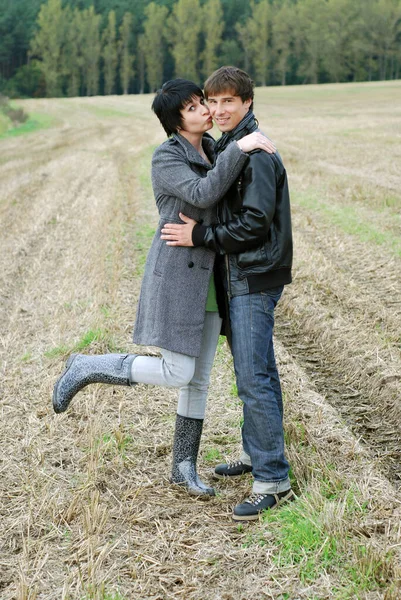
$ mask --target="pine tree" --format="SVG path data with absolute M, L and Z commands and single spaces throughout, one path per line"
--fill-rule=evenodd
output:
M 66 38 L 62 61 L 64 66 L 63 71 L 67 79 L 67 96 L 80 96 L 82 75 L 82 46 L 83 44 L 81 24 L 81 12 L 76 8 L 71 12 L 67 7 L 65 14 L 65 20 L 67 25 Z
M 92 6 L 81 12 L 81 34 L 84 41 L 82 49 L 82 69 L 84 90 L 88 96 L 97 95 L 99 91 L 99 66 L 101 53 L 100 32 L 100 24 L 101 16 L 95 13 L 95 8 Z
M 318 83 L 325 51 L 325 46 L 329 24 L 327 3 L 320 0 L 304 0 L 294 7 L 297 21 L 296 36 L 298 67 L 298 74 L 302 79 L 302 83 Z
M 399 0 L 378 0 L 375 12 L 375 21 L 372 33 L 373 42 L 375 55 L 377 56 L 377 70 L 379 78 L 382 80 L 392 77 L 392 73 L 394 69 L 394 57 L 400 56 L 401 34 L 401 6 Z
M 238 39 L 243 50 L 243 66 L 244 70 L 252 75 L 251 70 L 250 61 L 251 63 L 251 54 L 252 33 L 250 25 L 250 21 L 249 19 L 244 23 L 238 23 L 235 25 L 235 29 Z
M 46 95 L 49 97 L 60 96 L 62 93 L 62 62 L 61 62 L 63 46 L 65 41 L 66 25 L 61 0 L 48 0 L 47 4 L 42 5 L 38 16 L 37 23 L 39 28 L 34 37 L 31 44 L 31 54 L 36 58 L 40 59 L 40 68 L 44 76 L 46 83 Z
M 121 85 L 124 94 L 128 94 L 129 85 L 134 75 L 134 71 L 133 67 L 134 57 L 130 52 L 131 39 L 132 35 L 132 13 L 126 12 L 119 30 L 120 37 L 118 47 L 119 47 L 120 63 L 120 77 Z
M 279 2 L 275 6 L 272 29 L 273 47 L 273 63 L 274 69 L 279 78 L 281 85 L 286 85 L 287 81 L 287 75 L 290 69 L 290 59 L 293 51 L 294 37 L 294 32 L 296 28 L 296 24 L 294 20 L 294 16 L 295 12 L 290 0 L 285 0 L 284 3 Z
M 146 78 L 151 91 L 155 91 L 163 83 L 163 70 L 165 59 L 165 49 L 166 45 L 165 34 L 165 30 L 168 13 L 167 7 L 158 5 L 152 1 L 145 9 L 145 13 L 146 19 L 144 23 L 143 45 L 144 59 L 146 67 Z
M 118 60 L 116 33 L 116 20 L 115 11 L 111 10 L 108 15 L 108 21 L 107 26 L 102 35 L 102 55 L 104 67 L 104 91 L 106 95 L 111 95 L 114 91 Z
M 181 77 L 200 83 L 200 78 L 198 69 L 199 49 L 199 37 L 202 25 L 201 20 L 201 10 L 199 0 L 178 0 L 173 9 L 172 14 L 168 20 L 169 38 L 171 49 L 175 64 L 175 71 L 176 77 Z
M 0 0 L 0 78 L 8 79 L 14 75 L 17 68 L 26 65 L 33 35 L 36 28 L 37 17 L 44 0 L 20 0 L 12 2 L 9 0 Z M 30 69 L 23 69 L 26 76 Z M 18 78 L 22 81 L 22 75 Z
M 223 12 L 220 0 L 209 0 L 202 9 L 203 13 L 203 29 L 205 41 L 205 47 L 202 56 L 202 72 L 205 79 L 219 66 L 219 52 L 222 42 L 222 36 L 224 28 Z
M 146 68 L 145 63 L 146 47 L 144 36 L 145 35 L 141 34 L 138 39 L 137 52 L 138 57 L 137 61 L 138 69 L 139 89 L 139 93 L 143 95 L 145 88 L 145 74 Z
M 262 0 L 257 4 L 251 0 L 252 15 L 249 24 L 251 36 L 251 50 L 252 62 L 255 74 L 256 83 L 265 86 L 267 83 L 268 74 L 269 56 L 268 39 L 269 40 L 270 13 L 271 9 L 268 0 Z
M 256 83 L 260 85 L 266 85 L 268 74 L 268 46 L 270 19 L 270 6 L 268 0 L 262 0 L 258 4 L 253 0 L 251 0 L 250 5 L 252 13 L 250 17 L 246 20 L 244 24 L 237 24 L 236 29 L 239 40 L 244 49 L 245 59 L 245 70 L 249 70 L 252 76 L 256 79 Z

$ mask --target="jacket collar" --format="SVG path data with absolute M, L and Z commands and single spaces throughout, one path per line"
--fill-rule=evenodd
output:
M 213 165 L 206 162 L 200 155 L 196 150 L 192 144 L 183 136 L 177 133 L 173 134 L 171 139 L 180 144 L 185 152 L 189 162 L 200 165 L 203 167 L 212 168 Z M 215 142 L 213 138 L 209 133 L 204 133 L 202 140 L 202 145 L 206 153 L 210 158 L 212 163 L 214 158 L 215 154 L 214 150 Z
M 230 131 L 225 133 L 220 137 L 215 146 L 215 150 L 216 154 L 220 153 L 227 147 L 229 143 L 235 140 L 238 140 L 251 133 L 258 129 L 258 124 L 254 115 L 253 111 L 250 110 L 243 118 L 240 122 L 234 129 Z

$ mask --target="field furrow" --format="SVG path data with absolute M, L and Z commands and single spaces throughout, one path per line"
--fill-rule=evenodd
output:
M 295 209 L 296 247 L 300 260 L 295 285 L 288 288 L 281 307 L 283 318 L 278 324 L 277 334 L 296 361 L 302 364 L 316 384 L 317 388 L 339 412 L 357 436 L 361 438 L 376 458 L 378 465 L 395 481 L 399 482 L 399 461 L 401 457 L 401 354 L 400 350 L 401 308 L 397 271 L 400 260 L 391 255 L 391 250 L 364 245 L 337 229 L 330 228 L 318 218 L 311 222 L 306 211 Z

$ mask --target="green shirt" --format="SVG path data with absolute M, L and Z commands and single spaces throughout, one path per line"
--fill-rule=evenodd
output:
M 206 311 L 209 312 L 218 312 L 218 308 L 216 296 L 216 292 L 214 280 L 214 275 L 213 272 L 210 278 L 207 298 L 206 305 Z

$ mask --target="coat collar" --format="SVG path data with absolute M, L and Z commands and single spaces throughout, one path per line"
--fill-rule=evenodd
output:
M 177 134 L 173 134 L 171 139 L 178 143 L 183 148 L 190 163 L 197 164 L 210 169 L 214 166 L 204 160 L 188 140 L 180 134 L 176 133 Z M 202 144 L 206 154 L 210 157 L 212 162 L 213 162 L 215 154 L 214 150 L 215 142 L 213 138 L 209 133 L 204 133 L 202 140 Z
M 215 149 L 216 153 L 222 152 L 232 141 L 241 139 L 243 137 L 257 130 L 258 126 L 256 119 L 252 110 L 249 110 L 247 114 L 243 118 L 237 126 L 232 130 L 222 134 L 222 135 L 217 142 Z

